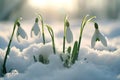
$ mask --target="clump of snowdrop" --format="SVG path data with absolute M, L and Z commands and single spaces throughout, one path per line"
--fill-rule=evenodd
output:
M 3 66 L 2 71 L 3 75 L 7 73 L 6 66 L 7 56 L 9 55 L 10 51 L 11 43 L 13 39 L 14 33 L 16 29 L 17 25 L 18 26 L 17 33 L 17 37 L 18 41 L 20 41 L 18 37 L 20 37 L 24 39 L 27 39 L 28 38 L 27 35 L 23 29 L 21 28 L 20 23 L 21 18 L 20 18 L 16 19 L 16 20 L 14 24 L 12 35 L 11 34 L 10 40 L 8 44 L 5 56 L 3 64 L 2 68 Z
M 51 37 L 52 41 L 52 43 L 53 53 L 56 54 L 56 50 L 55 46 L 54 35 L 53 29 L 48 25 L 46 23 L 46 26 Z M 44 64 L 50 63 L 49 62 L 48 58 L 44 58 L 46 57 L 41 54 L 40 56 L 39 54 L 39 59 L 37 60 L 36 56 L 33 56 L 35 62 L 39 62 L 38 61 Z
M 78 57 L 81 43 L 83 31 L 86 24 L 91 21 L 95 18 L 95 16 L 91 17 L 88 17 L 88 15 L 84 17 L 81 24 L 80 29 L 79 39 L 75 41 L 73 46 L 69 46 L 66 52 L 65 50 L 65 46 L 66 40 L 68 44 L 69 43 L 73 42 L 73 36 L 72 32 L 70 28 L 70 24 L 68 20 L 68 18 L 69 17 L 65 16 L 64 21 L 64 29 L 63 44 L 63 49 L 62 54 L 60 54 L 61 61 L 62 61 L 64 66 L 68 68 L 76 62 L 77 59 L 78 61 Z M 56 54 L 56 49 L 55 45 L 54 32 L 52 28 L 48 25 L 44 25 L 43 19 L 41 15 L 39 14 L 37 18 L 35 18 L 35 22 L 31 30 L 31 37 L 36 36 L 40 36 L 41 34 L 40 28 L 38 24 L 39 19 L 40 19 L 42 26 L 42 32 L 43 44 L 45 44 L 45 41 L 44 26 L 48 27 L 47 28 L 49 33 L 52 40 L 52 43 L 53 53 Z M 22 28 L 20 24 L 20 19 L 17 19 L 14 24 L 14 26 L 13 30 L 12 35 L 9 42 L 5 56 L 3 64 L 3 68 L 2 73 L 5 74 L 7 73 L 6 68 L 6 64 L 7 56 L 8 56 L 10 52 L 10 48 L 13 37 L 16 27 L 17 25 L 17 39 L 20 43 L 20 39 L 19 38 L 27 39 L 28 37 L 24 30 Z M 95 28 L 95 31 L 91 41 L 91 47 L 93 48 L 95 45 L 96 41 L 101 41 L 104 46 L 107 46 L 107 42 L 106 39 L 103 34 L 101 34 L 99 30 L 98 25 L 97 23 L 94 24 Z M 46 56 L 42 55 L 46 53 L 42 52 L 43 53 L 38 56 L 34 55 L 33 58 L 35 62 L 40 62 L 44 64 L 48 64 L 49 62 L 48 57 L 44 57 Z M 45 50 L 44 48 L 43 50 Z
M 88 15 L 84 17 L 81 24 L 80 33 L 79 40 L 77 41 L 78 40 L 75 41 L 72 49 L 71 50 L 71 46 L 68 47 L 68 51 L 66 53 L 65 50 L 65 41 L 68 41 L 66 42 L 71 43 L 73 40 L 73 36 L 72 32 L 70 28 L 70 24 L 69 23 L 68 18 L 69 17 L 65 16 L 64 21 L 64 29 L 63 44 L 63 53 L 65 54 L 60 54 L 60 57 L 63 62 L 65 66 L 65 67 L 69 67 L 73 64 L 74 64 L 78 57 L 80 45 L 81 44 L 82 34 L 85 26 L 87 22 L 88 22 L 95 18 L 94 16 L 89 18 L 88 19 Z M 52 28 L 48 25 L 46 25 L 47 28 L 51 37 L 52 41 L 53 51 L 55 55 L 56 53 L 55 44 L 54 37 L 54 33 Z M 44 63 L 44 58 L 41 54 L 41 59 L 38 60 L 43 63 Z M 42 25 L 43 24 L 43 20 L 41 15 L 39 15 L 39 17 L 41 21 Z M 37 61 L 35 56 L 33 56 L 35 63 Z M 37 31 L 36 29 L 36 36 L 38 34 L 39 30 Z M 36 22 L 38 22 L 38 20 L 36 17 Z M 43 30 L 42 33 L 44 33 L 44 30 L 42 29 Z M 33 26 L 32 30 L 34 28 Z M 45 39 L 44 37 L 43 41 Z M 43 26 L 42 27 L 43 29 Z
M 97 41 L 101 41 L 102 44 L 106 47 L 107 47 L 107 42 L 106 38 L 99 30 L 98 24 L 96 23 L 94 23 L 95 31 L 92 37 L 91 42 L 91 47 L 94 48 L 95 44 Z
M 35 36 L 39 36 L 39 38 L 41 34 L 40 29 L 38 23 L 38 17 L 37 19 L 36 17 L 35 22 L 31 30 L 31 36 L 32 38 L 35 34 Z
M 81 43 L 83 31 L 85 26 L 87 22 L 89 22 L 95 18 L 95 16 L 88 18 L 88 15 L 84 17 L 82 21 L 80 29 L 80 33 L 79 40 L 74 42 L 73 48 L 71 53 L 71 47 L 68 47 L 68 54 L 65 55 L 68 55 L 67 59 L 65 59 L 66 60 L 63 59 L 61 60 L 64 60 L 64 65 L 66 66 L 64 67 L 69 67 L 73 64 L 74 64 L 77 59 L 78 59 L 79 51 Z M 69 23 L 67 19 L 67 17 L 65 17 L 64 24 L 64 31 L 63 44 L 63 54 L 65 51 L 65 38 L 69 39 L 66 41 L 71 42 L 73 39 L 72 33 L 69 27 Z M 68 33 L 67 31 L 68 29 Z

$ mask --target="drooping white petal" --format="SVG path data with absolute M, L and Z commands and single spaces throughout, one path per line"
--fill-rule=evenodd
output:
M 99 38 L 102 44 L 106 47 L 107 47 L 107 41 L 104 35 L 100 33 L 99 34 Z
M 31 34 L 31 38 L 34 34 L 35 36 L 39 35 L 40 37 L 40 30 L 39 26 L 37 22 L 35 22 L 34 26 L 32 27 Z
M 18 31 L 16 34 L 17 41 L 20 42 L 19 35 Z
M 107 47 L 107 41 L 104 35 L 100 33 L 98 29 L 95 29 L 95 31 L 91 41 L 91 47 L 93 48 L 95 45 L 97 39 L 99 39 L 103 45 Z
M 71 29 L 70 31 L 70 27 L 67 27 L 66 32 L 66 39 L 68 43 L 71 43 L 73 40 L 73 35 Z
M 17 36 L 18 42 L 19 40 L 20 42 L 19 37 L 22 37 L 24 39 L 28 39 L 28 37 L 25 31 L 20 27 L 19 26 L 17 32 Z
M 97 36 L 97 32 L 95 31 L 92 37 L 91 42 L 91 47 L 94 48 L 96 41 Z

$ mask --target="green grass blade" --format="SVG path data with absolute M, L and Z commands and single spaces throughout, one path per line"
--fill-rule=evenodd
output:
M 71 59 L 71 62 L 73 65 L 78 58 L 78 49 L 77 51 L 78 47 L 78 43 L 79 42 L 75 41 L 73 48 Z
M 44 29 L 44 25 L 43 18 L 41 14 L 38 14 L 38 18 L 40 19 L 42 27 L 42 34 L 43 40 L 43 44 L 45 44 L 45 38 Z
M 52 41 L 53 51 L 55 55 L 56 53 L 55 44 L 54 37 L 54 33 L 52 28 L 48 25 L 46 25 L 47 28 L 51 37 Z
M 34 62 L 37 62 L 37 60 L 35 56 L 33 56 Z

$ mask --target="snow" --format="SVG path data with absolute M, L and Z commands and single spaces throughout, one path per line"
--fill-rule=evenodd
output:
M 14 39 L 13 39 L 10 53 L 7 60 L 7 65 L 6 63 L 8 73 L 3 77 L 0 77 L 0 80 L 120 80 L 120 47 L 120 41 L 119 26 L 119 22 L 113 23 L 114 22 L 109 22 L 103 23 L 99 21 L 100 28 L 99 26 L 99 28 L 102 33 L 108 38 L 107 43 L 108 41 L 108 47 L 105 47 L 99 42 L 96 43 L 95 48 L 91 48 L 91 38 L 93 34 L 94 30 L 93 24 L 89 23 L 85 28 L 83 35 L 81 46 L 79 54 L 78 61 L 76 61 L 74 65 L 73 65 L 69 68 L 64 67 L 62 62 L 59 56 L 62 52 L 62 47 L 63 27 L 61 27 L 63 23 L 59 23 L 55 22 L 56 23 L 50 23 L 53 27 L 53 29 L 55 33 L 55 38 L 56 50 L 57 54 L 55 56 L 52 49 L 52 45 L 51 39 L 47 31 L 48 30 L 45 30 L 46 34 L 45 34 L 47 41 L 46 45 L 42 45 L 42 38 L 35 39 L 31 38 L 29 34 L 31 29 L 34 22 L 25 22 L 22 24 L 29 25 L 29 27 L 22 26 L 23 29 L 27 31 L 28 36 L 28 40 L 20 43 L 18 43 L 14 34 Z M 6 24 L 1 23 L 0 26 L 0 70 L 1 70 L 6 50 L 7 45 L 9 40 L 10 34 L 12 30 L 12 24 L 10 28 L 2 27 L 2 26 L 8 25 Z M 75 25 L 71 20 L 71 30 L 73 33 L 74 41 L 78 40 L 79 34 L 79 25 Z M 34 55 L 38 61 L 39 59 L 39 55 L 41 54 L 46 58 L 44 59 L 48 59 L 50 63 L 48 64 L 43 64 L 39 62 L 35 62 L 33 57 Z M 73 43 L 69 44 L 67 44 L 66 47 L 73 45 Z M 11 30 L 8 32 L 9 28 Z M 75 22 L 78 24 L 78 21 Z M 3 33 L 6 32 L 6 34 Z M 0 74 L 1 76 L 1 71 Z

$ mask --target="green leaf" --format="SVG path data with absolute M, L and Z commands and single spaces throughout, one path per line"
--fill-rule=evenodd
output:
M 78 58 L 78 43 L 79 42 L 75 41 L 72 53 L 71 60 L 71 61 L 73 65 Z
M 35 56 L 33 54 L 33 58 L 36 63 L 37 61 L 37 60 Z
M 44 29 L 44 25 L 43 18 L 41 14 L 38 14 L 38 18 L 40 19 L 42 27 L 42 32 L 43 44 L 45 44 L 45 38 Z
M 81 25 L 81 29 L 84 25 L 85 27 L 86 21 L 86 20 L 89 15 L 85 15 L 87 16 L 83 17 Z
M 52 41 L 53 51 L 55 55 L 56 53 L 55 46 L 54 37 L 54 33 L 52 28 L 48 25 L 46 25 L 47 28 L 51 37 Z
M 92 16 L 94 17 L 91 17 L 86 21 L 89 22 L 96 18 L 96 16 Z
M 71 46 L 69 46 L 67 50 L 68 53 L 71 53 Z
M 86 18 L 90 16 L 88 15 L 86 15 L 83 19 L 81 24 L 81 28 L 85 28 L 83 27 L 85 26 L 87 22 L 89 22 L 95 18 L 97 17 L 95 16 L 93 16 L 89 18 Z
M 10 48 L 13 38 L 14 33 L 17 25 L 20 25 L 19 21 L 23 18 L 17 18 L 15 22 L 14 21 L 14 25 L 11 37 L 10 38 L 7 48 L 5 56 L 3 63 L 3 71 L 2 69 L 3 74 L 7 73 L 6 69 L 6 65 L 7 57 L 8 56 L 10 52 Z
M 84 28 L 87 22 L 89 22 L 95 18 L 97 17 L 95 16 L 88 18 L 86 18 L 90 15 L 86 15 L 83 19 L 81 25 L 79 38 L 78 47 L 78 53 L 80 48 L 82 36 Z
M 41 14 L 38 14 L 39 20 L 40 18 L 41 23 L 43 23 L 43 18 Z
M 39 62 L 43 63 L 44 65 L 44 57 L 41 55 L 39 55 Z
M 53 36 L 54 38 L 54 33 L 52 29 L 49 25 L 46 25 L 47 28 L 52 38 Z

